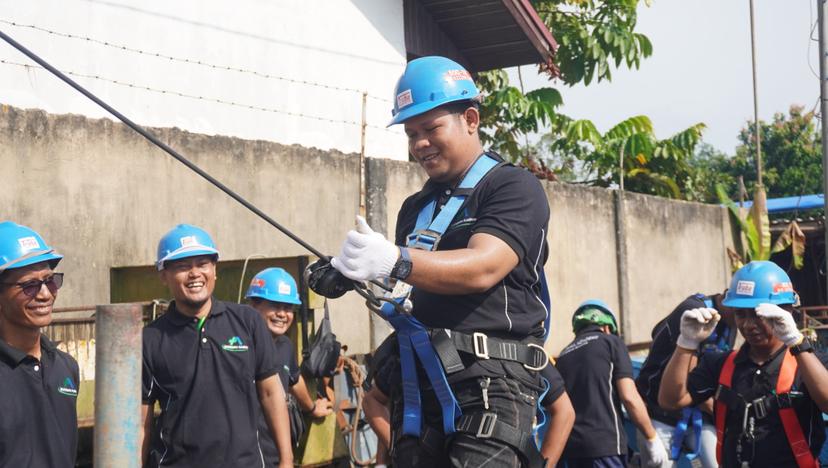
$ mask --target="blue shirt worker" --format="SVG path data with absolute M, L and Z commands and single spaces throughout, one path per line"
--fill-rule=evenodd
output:
M 296 282 L 288 272 L 281 268 L 272 267 L 261 271 L 254 276 L 245 296 L 251 306 L 260 313 L 273 338 L 276 361 L 280 366 L 279 375 L 283 388 L 289 389 L 287 402 L 291 421 L 291 440 L 295 446 L 303 435 L 293 428 L 303 427 L 301 412 L 295 411 L 296 407 L 316 418 L 322 418 L 332 413 L 331 404 L 326 398 L 312 398 L 300 372 L 293 344 L 286 334 L 294 320 L 294 307 L 302 304 Z M 277 466 L 279 459 L 279 452 L 274 440 L 269 434 L 264 417 L 259 417 L 259 438 L 267 466 Z
M 797 328 L 794 317 L 797 298 L 789 277 L 780 267 L 770 261 L 753 261 L 739 269 L 733 276 L 723 304 L 733 310 L 736 325 L 745 342 L 738 351 L 702 354 L 696 366 L 696 349 L 716 328 L 721 316 L 715 309 L 703 307 L 683 312 L 677 346 L 663 374 L 659 394 L 659 404 L 670 409 L 699 404 L 711 398 L 715 398 L 714 417 L 717 434 L 716 456 L 721 467 L 785 467 L 814 468 L 819 466 L 818 456 L 825 440 L 825 427 L 821 414 L 828 410 L 828 371 L 825 366 L 826 356 L 815 353 L 810 343 Z
M 633 423 L 646 437 L 638 443 L 641 454 L 641 466 L 646 467 L 660 466 L 668 457 L 665 448 L 655 432 L 643 401 L 637 391 L 632 376 L 632 364 L 625 345 L 618 335 L 618 327 L 615 315 L 605 302 L 598 300 L 587 300 L 577 308 L 572 319 L 573 331 L 576 335 L 574 341 L 564 348 L 557 360 L 557 367 L 563 378 L 576 414 L 575 424 L 562 456 L 568 468 L 627 467 L 627 443 L 622 418 L 622 403 Z
M 0 396 L 0 468 L 71 468 L 75 466 L 77 439 L 76 401 L 78 394 L 79 371 L 77 363 L 72 357 L 58 349 L 40 330 L 51 323 L 53 306 L 63 282 L 63 274 L 54 271 L 62 257 L 34 230 L 10 221 L 0 222 Z
M 549 219 L 547 196 L 540 182 L 530 172 L 504 162 L 496 153 L 484 151 L 480 139 L 479 91 L 467 69 L 445 57 L 423 57 L 409 62 L 395 89 L 392 125 L 401 123 L 408 138 L 409 152 L 430 177 L 421 191 L 406 199 L 398 214 L 394 242 L 370 228 L 363 218 L 358 218 L 356 230 L 351 230 L 331 265 L 347 278 L 360 281 L 389 278 L 397 281 L 394 301 L 380 311 L 397 331 L 390 339 L 397 342 L 394 359 L 399 359 L 402 381 L 394 381 L 382 392 L 391 397 L 392 455 L 395 467 L 420 466 L 540 466 L 543 461 L 533 441 L 532 428 L 539 392 L 544 387 L 539 372 L 549 361 L 542 347 L 549 310 L 542 299 L 544 264 L 548 253 L 546 238 Z
M 167 312 L 144 329 L 143 337 L 142 418 L 144 422 L 141 444 L 144 467 L 265 467 L 257 431 L 257 416 L 263 413 L 272 438 L 278 441 L 282 467 L 292 466 L 289 423 L 284 391 L 280 382 L 271 336 L 260 315 L 249 306 L 219 301 L 212 297 L 216 282 L 216 265 L 219 253 L 206 231 L 192 225 L 180 224 L 164 235 L 158 245 L 157 267 L 162 281 L 169 289 L 174 299 Z M 160 403 L 161 413 L 153 428 L 153 404 Z

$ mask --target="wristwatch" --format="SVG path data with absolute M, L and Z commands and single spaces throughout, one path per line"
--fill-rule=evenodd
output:
M 410 275 L 412 268 L 412 263 L 408 249 L 404 247 L 400 247 L 400 256 L 391 271 L 390 276 L 392 278 L 403 281 Z
M 801 342 L 797 345 L 793 346 L 789 348 L 792 355 L 796 356 L 804 352 L 814 353 L 814 349 L 811 343 L 807 338 L 803 338 Z

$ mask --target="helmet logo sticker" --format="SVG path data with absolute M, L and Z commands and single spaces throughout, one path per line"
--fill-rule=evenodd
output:
M 775 283 L 773 286 L 773 293 L 776 294 L 784 292 L 794 292 L 793 288 L 792 283 L 788 282 L 783 282 L 779 283 Z
M 459 81 L 466 80 L 472 81 L 472 77 L 468 71 L 461 69 L 457 70 L 448 70 L 445 75 L 447 80 L 455 81 Z
M 264 280 L 260 278 L 253 278 L 251 282 L 251 286 L 261 288 L 265 287 L 265 283 L 266 284 Z
M 751 281 L 738 281 L 736 291 L 737 294 L 740 295 L 753 296 L 755 287 L 755 282 Z
M 31 236 L 18 239 L 18 244 L 22 249 L 27 251 L 40 248 L 39 242 L 35 237 Z
M 278 293 L 281 295 L 290 295 L 291 293 L 291 289 L 290 285 L 285 282 L 280 281 L 278 285 Z
M 412 94 L 410 89 L 406 89 L 408 90 L 403 91 L 397 95 L 396 99 L 397 103 L 397 108 L 400 109 L 413 103 L 413 99 Z
M 180 239 L 180 243 L 182 247 L 186 247 L 195 246 L 199 245 L 199 243 L 195 236 L 186 236 L 181 238 Z

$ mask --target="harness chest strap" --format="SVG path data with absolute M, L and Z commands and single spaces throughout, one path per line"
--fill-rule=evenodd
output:
M 813 468 L 820 466 L 811 452 L 798 418 L 793 407 L 779 408 L 779 415 L 790 447 L 799 468 Z M 782 395 L 789 393 L 793 385 L 797 370 L 796 358 L 787 350 L 780 368 L 776 386 L 776 395 Z M 723 400 L 717 399 L 715 403 L 715 417 L 717 436 L 717 443 L 716 452 L 717 460 L 721 465 L 723 457 L 723 447 L 728 406 Z M 735 359 L 737 352 L 733 350 L 727 358 L 719 376 L 719 385 L 729 389 L 732 385 L 732 380 L 735 367 Z

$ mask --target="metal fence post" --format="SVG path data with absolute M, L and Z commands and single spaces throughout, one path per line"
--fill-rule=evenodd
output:
M 139 468 L 139 460 L 140 402 L 142 359 L 141 339 L 142 333 L 142 306 L 138 304 L 101 305 L 96 308 L 96 357 L 95 402 L 94 463 L 95 468 Z

